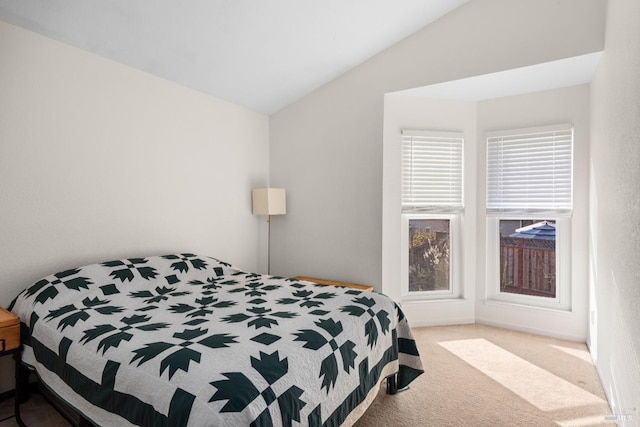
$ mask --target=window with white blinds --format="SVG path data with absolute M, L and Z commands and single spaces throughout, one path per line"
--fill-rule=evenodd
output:
M 463 147 L 464 139 L 462 133 L 419 131 L 413 131 L 403 130 L 402 135 L 402 212 L 462 212 L 464 208 L 463 197 Z
M 500 214 L 528 214 L 551 213 L 559 215 L 570 214 L 572 205 L 573 129 L 570 125 L 554 126 L 487 134 L 487 213 L 491 215 Z

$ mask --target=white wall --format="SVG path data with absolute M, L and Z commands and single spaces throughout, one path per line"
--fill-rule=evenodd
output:
M 259 219 L 251 214 L 250 189 L 255 186 L 268 184 L 268 117 L 180 86 L 4 23 L 0 23 L 0 56 L 2 63 L 0 78 L 0 203 L 2 209 L 0 257 L 0 304 L 6 305 L 20 288 L 56 268 L 113 257 L 189 250 L 220 257 L 250 270 L 257 267 L 258 252 L 255 248 Z
M 261 220 L 251 214 L 250 188 L 268 184 L 268 117 L 194 91 L 4 23 L 0 22 L 0 221 L 0 305 L 7 306 L 19 291 L 45 275 L 83 264 L 124 257 L 190 251 L 222 258 L 250 271 L 258 267 L 257 237 Z M 1 385 L 10 383 L 11 370 L 2 365 Z
M 587 340 L 588 294 L 588 187 L 590 91 L 588 84 L 560 89 L 488 100 L 478 103 L 479 166 L 476 186 L 478 201 L 478 260 L 478 296 L 476 310 L 476 318 L 478 322 L 580 341 Z M 487 238 L 486 204 L 486 144 L 483 140 L 485 132 L 500 130 L 526 128 L 566 123 L 573 124 L 574 129 L 573 190 L 573 211 L 571 219 L 571 265 L 563 266 L 570 269 L 571 287 L 571 310 L 565 311 L 528 307 L 487 300 L 485 265 L 487 261 Z
M 636 0 L 612 0 L 608 2 L 605 53 L 592 83 L 590 230 L 590 254 L 592 262 L 590 282 L 593 289 L 590 347 L 614 413 L 619 415 L 619 425 L 632 426 L 640 425 L 640 151 L 640 43 L 640 3 Z
M 271 183 L 288 189 L 288 214 L 273 222 L 272 271 L 286 275 L 300 274 L 367 283 L 380 290 L 382 285 L 382 130 L 384 93 L 599 51 L 603 48 L 604 0 L 550 0 L 519 2 L 508 0 L 478 0 L 468 3 L 273 116 L 270 123 Z M 540 31 L 540 22 L 545 22 L 545 31 Z

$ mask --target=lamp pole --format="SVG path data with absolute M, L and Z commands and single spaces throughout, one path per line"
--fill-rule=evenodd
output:
M 271 246 L 270 242 L 271 226 L 271 215 L 286 215 L 286 190 L 282 188 L 261 188 L 252 190 L 252 210 L 254 215 L 266 215 L 268 224 L 268 273 L 270 276 L 270 254 Z
M 267 216 L 268 228 L 268 275 L 270 275 L 270 244 L 271 224 L 271 215 L 269 215 Z

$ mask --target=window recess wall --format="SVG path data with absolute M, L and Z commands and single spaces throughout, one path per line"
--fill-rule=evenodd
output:
M 575 86 L 476 102 L 415 97 L 392 94 L 385 95 L 383 147 L 383 274 L 382 291 L 396 300 L 415 326 L 469 323 L 475 322 L 582 341 L 586 339 L 588 327 L 588 246 L 589 118 L 589 85 Z M 498 129 L 522 129 L 545 126 L 554 123 L 569 123 L 573 124 L 572 205 L 570 223 L 563 227 L 557 225 L 566 219 L 565 214 L 554 216 L 540 210 L 528 210 L 523 216 L 505 212 L 503 220 L 518 221 L 516 228 L 523 228 L 546 219 L 557 224 L 556 233 L 563 233 L 559 241 L 571 244 L 570 259 L 555 261 L 570 278 L 571 290 L 566 307 L 547 307 L 493 298 L 486 268 L 492 261 L 488 259 L 488 237 L 495 232 L 488 230 L 487 199 L 487 147 L 485 135 Z M 460 298 L 424 299 L 414 300 L 402 297 L 402 251 L 409 245 L 402 222 L 401 163 L 402 153 L 400 139 L 402 129 L 443 129 L 464 132 L 464 213 L 461 217 L 461 294 Z M 500 223 L 495 223 L 496 234 Z
M 385 98 L 383 149 L 383 216 L 382 291 L 393 298 L 411 320 L 412 326 L 473 323 L 475 306 L 476 208 L 477 129 L 475 102 L 452 100 L 439 100 L 388 93 Z M 417 203 L 416 199 L 408 200 L 406 189 L 403 203 L 402 164 L 402 139 L 408 137 L 413 129 L 439 129 L 445 131 L 428 133 L 443 136 L 464 137 L 461 180 L 454 186 L 459 189 L 459 196 L 445 200 Z M 409 227 L 420 228 L 421 232 L 416 238 L 416 243 L 425 243 L 428 238 L 433 239 L 433 243 L 444 240 L 447 225 L 455 231 L 449 236 L 451 269 L 450 278 L 453 289 L 442 289 L 421 294 L 417 292 L 408 292 L 408 282 L 402 283 L 402 278 L 407 279 L 409 238 Z M 442 267 L 437 274 L 442 276 L 444 272 Z M 448 182 L 446 192 L 451 190 Z
M 581 341 L 586 340 L 589 320 L 588 301 L 589 246 L 588 231 L 589 135 L 589 85 L 580 85 L 546 91 L 488 100 L 478 103 L 479 165 L 477 180 L 478 205 L 477 278 L 476 322 Z M 570 169 L 565 168 L 562 174 L 549 179 L 549 184 L 556 180 L 556 187 L 542 188 L 547 184 L 537 183 L 528 202 L 514 201 L 514 197 L 529 190 L 517 187 L 521 183 L 531 184 L 540 177 L 531 176 L 510 185 L 513 197 L 503 191 L 501 198 L 511 202 L 496 205 L 489 173 L 488 136 L 500 136 L 499 129 L 525 129 L 536 128 L 540 131 L 556 130 L 554 123 L 571 124 L 573 140 Z M 539 272 L 533 272 L 529 263 L 528 272 L 516 270 L 511 277 L 514 281 L 519 273 L 522 280 L 535 274 L 544 282 L 521 293 L 502 291 L 500 274 L 509 280 L 508 271 L 500 270 L 500 228 L 503 235 L 530 232 L 527 228 L 544 221 L 555 225 L 555 239 L 556 296 L 549 287 L 550 271 L 539 268 Z M 544 197 L 557 192 L 550 201 L 535 195 L 536 187 Z M 555 167 L 552 161 L 540 169 L 546 173 Z M 549 249 L 543 244 L 533 250 Z M 545 256 L 544 251 L 538 251 L 539 258 Z

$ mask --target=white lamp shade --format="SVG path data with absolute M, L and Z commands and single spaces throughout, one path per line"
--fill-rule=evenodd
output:
M 253 215 L 282 215 L 286 214 L 286 190 L 282 188 L 260 188 L 258 189 L 253 189 L 252 193 Z

